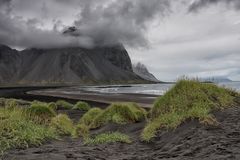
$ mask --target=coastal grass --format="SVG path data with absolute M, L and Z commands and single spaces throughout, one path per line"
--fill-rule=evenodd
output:
M 94 118 L 90 125 L 90 128 L 98 128 L 108 123 L 125 124 L 129 123 L 133 123 L 141 121 L 145 119 L 147 114 L 147 112 L 136 104 L 134 103 L 114 103 L 104 110 Z
M 57 110 L 57 104 L 53 102 L 51 102 L 47 104 L 48 108 L 49 108 L 55 111 Z
M 74 106 L 72 109 L 74 110 L 87 111 L 91 109 L 91 106 L 87 103 L 82 101 L 78 101 Z
M 50 125 L 50 127 L 54 129 L 58 134 L 59 135 L 73 135 L 74 130 L 74 128 L 75 130 L 74 125 L 72 121 L 67 115 L 63 114 L 61 114 L 57 115 L 58 116 L 52 118 Z
M 35 100 L 29 104 L 32 105 L 37 105 L 42 106 L 46 106 L 52 110 L 55 111 L 59 108 L 56 107 L 58 107 L 56 103 L 54 102 L 52 102 L 48 103 Z
M 99 115 L 103 112 L 103 110 L 99 108 L 93 108 L 91 109 L 82 116 L 79 121 L 79 124 L 83 124 L 87 126 L 91 126 L 90 125 L 94 120 Z
M 4 106 L 5 104 L 5 108 L 12 109 L 13 109 L 18 106 L 18 104 L 16 100 L 14 99 L 6 99 L 5 102 Z
M 64 100 L 58 100 L 56 103 L 58 109 L 72 109 L 74 105 Z
M 89 130 L 89 126 L 88 126 L 84 124 L 80 124 L 76 125 L 76 126 L 73 133 L 73 138 L 83 137 L 84 139 L 88 138 L 90 133 Z
M 51 118 L 56 116 L 56 114 L 54 110 L 48 107 L 48 105 L 43 103 L 32 103 L 31 106 L 26 109 L 26 112 L 29 118 L 30 119 L 36 122 L 37 123 L 44 123 L 42 124 L 48 123 L 51 119 Z
M 48 105 L 48 103 L 39 101 L 37 100 L 35 100 L 31 102 L 31 105 L 46 105 L 44 106 Z
M 6 98 L 0 98 L 0 107 L 5 107 L 5 104 Z
M 74 136 L 75 137 L 80 137 L 78 136 L 84 137 L 84 139 L 88 138 L 89 136 L 89 130 L 98 128 L 108 123 L 125 124 L 138 122 L 146 119 L 147 112 L 136 104 L 134 103 L 114 103 L 110 105 L 110 106 L 103 110 L 99 108 L 92 108 L 81 117 L 75 129 Z
M 234 98 L 238 93 L 228 89 L 221 87 L 216 86 L 218 85 L 207 83 L 201 83 L 195 80 L 179 80 L 177 84 L 164 95 L 158 98 L 150 112 L 151 117 L 149 122 L 143 131 L 141 136 L 144 141 L 149 141 L 155 136 L 157 132 L 160 128 L 173 129 L 180 125 L 183 122 L 188 119 L 198 119 L 201 123 L 214 125 L 218 123 L 211 113 L 214 110 L 220 110 L 234 105 Z
M 2 108 L 0 110 L 0 154 L 3 154 L 6 150 L 14 148 L 27 148 L 31 146 L 38 146 L 42 144 L 44 142 L 50 139 L 55 139 L 58 137 L 55 131 L 47 126 L 35 123 L 35 122 L 28 119 L 28 115 L 26 114 L 25 110 L 16 108 L 12 109 Z
M 30 102 L 18 99 L 12 99 L 14 98 L 8 99 L 4 98 L 0 98 L 0 107 L 2 107 L 10 109 L 14 109 L 16 107 L 24 107 L 30 105 Z
M 111 133 L 105 133 L 99 134 L 92 138 L 87 138 L 84 140 L 84 144 L 87 145 L 96 145 L 100 144 L 115 143 L 125 143 L 130 144 L 131 142 L 130 137 L 128 135 L 118 132 L 113 132 Z

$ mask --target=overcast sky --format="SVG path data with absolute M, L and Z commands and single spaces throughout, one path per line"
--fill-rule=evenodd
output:
M 119 42 L 124 44 L 134 62 L 143 62 L 149 69 L 158 79 L 167 81 L 173 80 L 182 75 L 204 77 L 210 77 L 217 76 L 228 77 L 234 80 L 240 80 L 240 0 L 133 0 L 29 0 L 0 0 L 0 43 L 6 44 L 16 48 L 37 47 L 49 47 L 68 46 L 75 45 L 83 47 L 93 47 L 97 45 L 110 45 Z M 75 25 L 78 29 L 77 36 L 63 36 L 61 33 L 66 27 Z

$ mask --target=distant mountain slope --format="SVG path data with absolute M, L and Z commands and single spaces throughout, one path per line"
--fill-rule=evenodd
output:
M 226 77 L 211 77 L 209 78 L 200 78 L 200 81 L 211 82 L 215 83 L 228 82 L 234 82 L 232 80 Z
M 0 84 L 25 84 L 29 85 L 50 84 L 67 84 L 108 83 L 128 83 L 143 82 L 145 81 L 133 72 L 131 60 L 127 52 L 124 47 L 120 45 L 112 47 L 103 47 L 91 49 L 87 49 L 76 47 L 77 48 L 42 49 L 28 49 L 21 51 L 14 50 L 6 46 L 2 45 L 0 47 Z
M 16 73 L 17 73 L 19 68 L 21 64 L 20 56 L 18 52 L 18 51 L 12 49 L 7 46 L 3 45 L 0 44 L 0 83 L 3 82 L 9 82 L 15 79 L 16 79 Z
M 149 72 L 145 65 L 138 62 L 138 63 L 133 65 L 133 69 L 134 73 L 135 73 L 144 79 L 149 81 L 156 82 L 160 82 L 154 75 Z

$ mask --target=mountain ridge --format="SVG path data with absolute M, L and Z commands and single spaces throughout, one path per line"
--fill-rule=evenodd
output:
M 121 45 L 102 47 L 98 47 L 89 49 L 78 47 L 61 48 L 43 49 L 32 48 L 21 51 L 18 51 L 5 45 L 0 45 L 0 84 L 40 85 L 61 84 L 91 84 L 103 83 L 107 84 L 128 83 L 149 83 L 149 81 L 142 78 L 133 72 L 131 60 L 125 48 Z
M 133 64 L 133 72 L 138 75 L 142 78 L 153 82 L 162 82 L 160 81 L 151 73 L 150 73 L 145 65 L 139 62 L 135 64 Z

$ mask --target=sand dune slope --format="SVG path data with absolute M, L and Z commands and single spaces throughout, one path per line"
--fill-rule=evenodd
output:
M 128 134 L 134 142 L 131 144 L 109 144 L 94 146 L 84 146 L 81 139 L 72 139 L 68 138 L 56 141 L 53 141 L 38 148 L 31 148 L 24 150 L 12 150 L 3 158 L 7 160 L 13 159 L 24 160 L 41 160 L 45 159 L 58 160 L 77 160 L 86 159 L 93 160 L 97 159 L 126 160 L 148 160 L 152 159 L 154 160 L 161 159 L 182 160 L 197 159 L 201 160 L 240 159 L 240 107 L 233 107 L 220 112 L 215 113 L 216 116 L 219 122 L 219 126 L 205 126 L 195 121 L 189 121 L 183 124 L 173 131 L 163 131 L 159 132 L 156 138 L 150 143 L 144 143 L 139 140 L 140 134 L 145 124 L 145 122 L 121 126 L 113 124 L 110 124 L 100 129 L 93 132 L 94 133 L 99 133 L 111 131 L 119 131 Z M 71 115 L 69 117 L 76 118 L 82 114 L 82 113 Z

